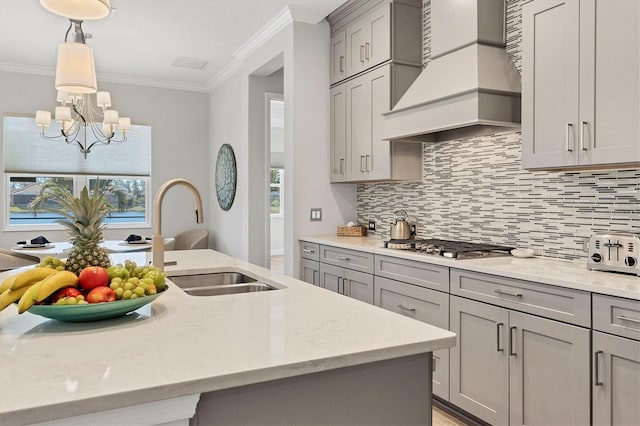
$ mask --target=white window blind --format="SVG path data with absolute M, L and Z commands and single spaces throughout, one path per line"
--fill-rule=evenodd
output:
M 68 144 L 63 139 L 55 140 L 43 139 L 40 135 L 40 127 L 36 125 L 34 117 L 5 116 L 3 121 L 4 173 L 73 174 L 144 176 L 150 176 L 151 168 L 151 126 L 133 125 L 126 142 L 113 142 L 108 145 L 96 144 L 85 159 L 76 142 Z M 60 125 L 53 120 L 51 126 L 45 130 L 47 135 L 60 134 Z M 89 142 L 93 141 L 93 135 L 87 130 Z

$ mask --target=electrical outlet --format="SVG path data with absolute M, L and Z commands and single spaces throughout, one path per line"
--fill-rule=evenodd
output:
M 320 208 L 311 208 L 310 213 L 310 221 L 321 221 L 322 219 L 322 209 Z
M 372 231 L 375 231 L 376 229 L 376 224 L 375 220 L 369 220 L 368 223 L 368 229 Z

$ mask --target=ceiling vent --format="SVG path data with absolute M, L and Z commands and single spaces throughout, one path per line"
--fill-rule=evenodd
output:
M 178 57 L 172 62 L 171 66 L 175 67 L 191 69 L 198 70 L 203 70 L 209 63 L 205 60 L 197 58 L 185 57 L 182 56 Z

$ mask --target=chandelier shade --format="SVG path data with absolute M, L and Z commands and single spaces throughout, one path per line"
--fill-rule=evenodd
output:
M 110 0 L 40 0 L 41 6 L 50 12 L 62 16 L 77 20 L 92 20 L 101 19 L 109 15 L 111 11 L 111 7 Z
M 67 92 L 84 94 L 97 92 L 97 82 L 93 54 L 92 49 L 84 43 L 66 42 L 59 45 L 58 50 L 55 84 L 56 89 Z

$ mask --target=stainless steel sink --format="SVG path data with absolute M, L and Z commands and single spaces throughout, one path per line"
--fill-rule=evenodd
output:
M 188 294 L 194 296 L 211 296 L 229 294 L 256 292 L 274 290 L 278 288 L 259 282 L 253 278 L 238 272 L 220 272 L 218 273 L 213 273 L 179 276 L 170 276 L 169 279 Z

